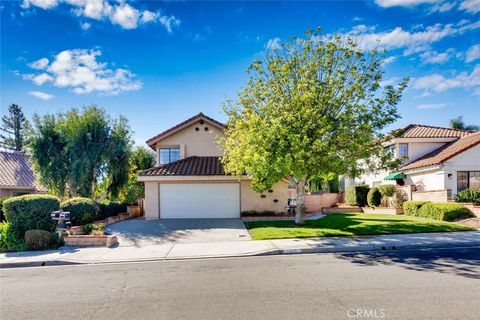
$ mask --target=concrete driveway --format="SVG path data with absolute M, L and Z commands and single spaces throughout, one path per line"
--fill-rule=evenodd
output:
M 110 225 L 106 228 L 106 232 L 119 237 L 119 246 L 135 246 L 139 247 L 162 244 L 173 243 L 199 243 L 252 240 L 241 219 L 176 219 L 154 220 L 139 220 L 129 220 Z

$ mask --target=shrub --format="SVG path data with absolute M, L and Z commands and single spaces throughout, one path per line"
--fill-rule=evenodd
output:
M 391 184 L 387 184 L 385 185 L 381 185 L 379 188 L 379 190 L 382 196 L 385 197 L 390 197 L 394 196 L 394 195 L 396 191 L 396 186 Z
M 369 206 L 373 208 L 379 206 L 381 202 L 382 196 L 378 188 L 375 187 L 370 189 L 367 195 L 367 201 Z
M 272 216 L 276 214 L 275 211 L 266 210 L 262 211 L 250 210 L 245 210 L 247 211 L 242 211 L 241 214 L 243 216 L 255 215 Z
M 84 226 L 84 230 L 89 234 L 93 233 L 91 232 L 94 231 L 104 231 L 105 227 L 103 224 L 87 224 Z
M 407 196 L 406 192 L 400 189 L 396 189 L 395 193 L 392 200 L 392 204 L 394 208 L 403 208 L 403 204 L 408 200 L 408 196 Z
M 370 188 L 366 185 L 358 185 L 356 186 L 350 186 L 346 188 L 345 193 L 345 200 L 347 204 L 352 205 L 357 205 L 361 207 L 362 207 L 366 206 L 367 202 L 367 196 Z
M 24 243 L 18 238 L 16 236 L 11 230 L 10 223 L 6 222 L 0 222 L 0 252 L 10 252 L 23 251 L 26 249 Z
M 474 215 L 466 208 L 463 205 L 454 203 L 426 203 L 420 208 L 418 213 L 420 217 L 430 218 L 438 220 L 447 221 L 453 221 L 459 219 L 471 217 Z
M 50 248 L 53 242 L 52 235 L 50 232 L 43 230 L 27 230 L 25 233 L 25 243 L 28 249 L 31 250 L 44 250 Z
M 112 202 L 111 203 L 107 203 L 107 204 L 103 203 L 99 205 L 99 211 L 97 215 L 96 219 L 101 220 L 105 219 L 109 217 L 119 215 L 117 214 L 123 213 L 127 211 L 127 204 L 125 203 Z
M 13 197 L 4 201 L 3 206 L 5 213 L 6 219 L 10 224 L 12 231 L 19 239 L 23 239 L 26 230 L 39 229 L 53 232 L 55 229 L 57 222 L 51 219 L 51 212 L 59 209 L 60 204 L 60 200 L 54 196 L 44 195 L 22 195 L 24 196 Z
M 405 215 L 412 216 L 419 216 L 419 209 L 425 204 L 430 202 L 426 201 L 406 201 L 403 203 L 404 213 Z
M 9 198 L 10 197 L 1 197 L 0 200 L 0 222 L 6 220 L 3 209 L 3 202 Z
M 96 215 L 96 208 L 95 203 L 92 199 L 79 197 L 75 197 L 67 200 L 61 204 L 61 209 L 64 211 L 70 212 L 70 220 L 73 225 L 77 226 L 82 225 L 93 222 Z
M 476 188 L 472 189 L 468 189 L 461 191 L 456 194 L 455 199 L 457 202 L 472 203 L 476 205 L 480 205 L 480 188 Z

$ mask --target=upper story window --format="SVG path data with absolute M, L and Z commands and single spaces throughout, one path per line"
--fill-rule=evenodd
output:
M 393 158 L 395 157 L 395 145 L 391 145 L 386 147 L 385 148 L 385 149 L 389 156 Z
M 173 148 L 160 148 L 159 151 L 159 157 L 160 163 L 161 165 L 170 163 L 171 162 L 175 161 L 180 160 L 180 149 L 177 147 Z
M 407 157 L 408 159 L 408 143 L 401 143 L 399 144 L 398 153 L 398 157 L 400 158 Z

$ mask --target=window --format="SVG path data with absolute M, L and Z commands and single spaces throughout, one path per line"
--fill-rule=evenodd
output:
M 399 158 L 408 157 L 408 144 L 406 143 L 400 143 L 399 146 L 399 154 L 398 152 Z
M 480 171 L 461 171 L 457 172 L 457 192 L 467 189 L 480 188 Z
M 395 154 L 395 145 L 392 145 L 385 147 L 386 152 L 388 153 L 390 157 L 394 158 Z
M 178 148 L 160 148 L 159 152 L 160 164 L 166 164 L 180 159 L 180 149 Z

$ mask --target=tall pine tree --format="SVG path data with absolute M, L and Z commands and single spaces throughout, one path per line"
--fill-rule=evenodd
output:
M 2 117 L 2 125 L 0 129 L 0 147 L 10 150 L 17 151 L 22 151 L 24 147 L 26 138 L 26 133 L 29 127 L 29 123 L 22 111 L 21 107 L 16 104 L 11 104 L 8 109 L 8 113 Z

